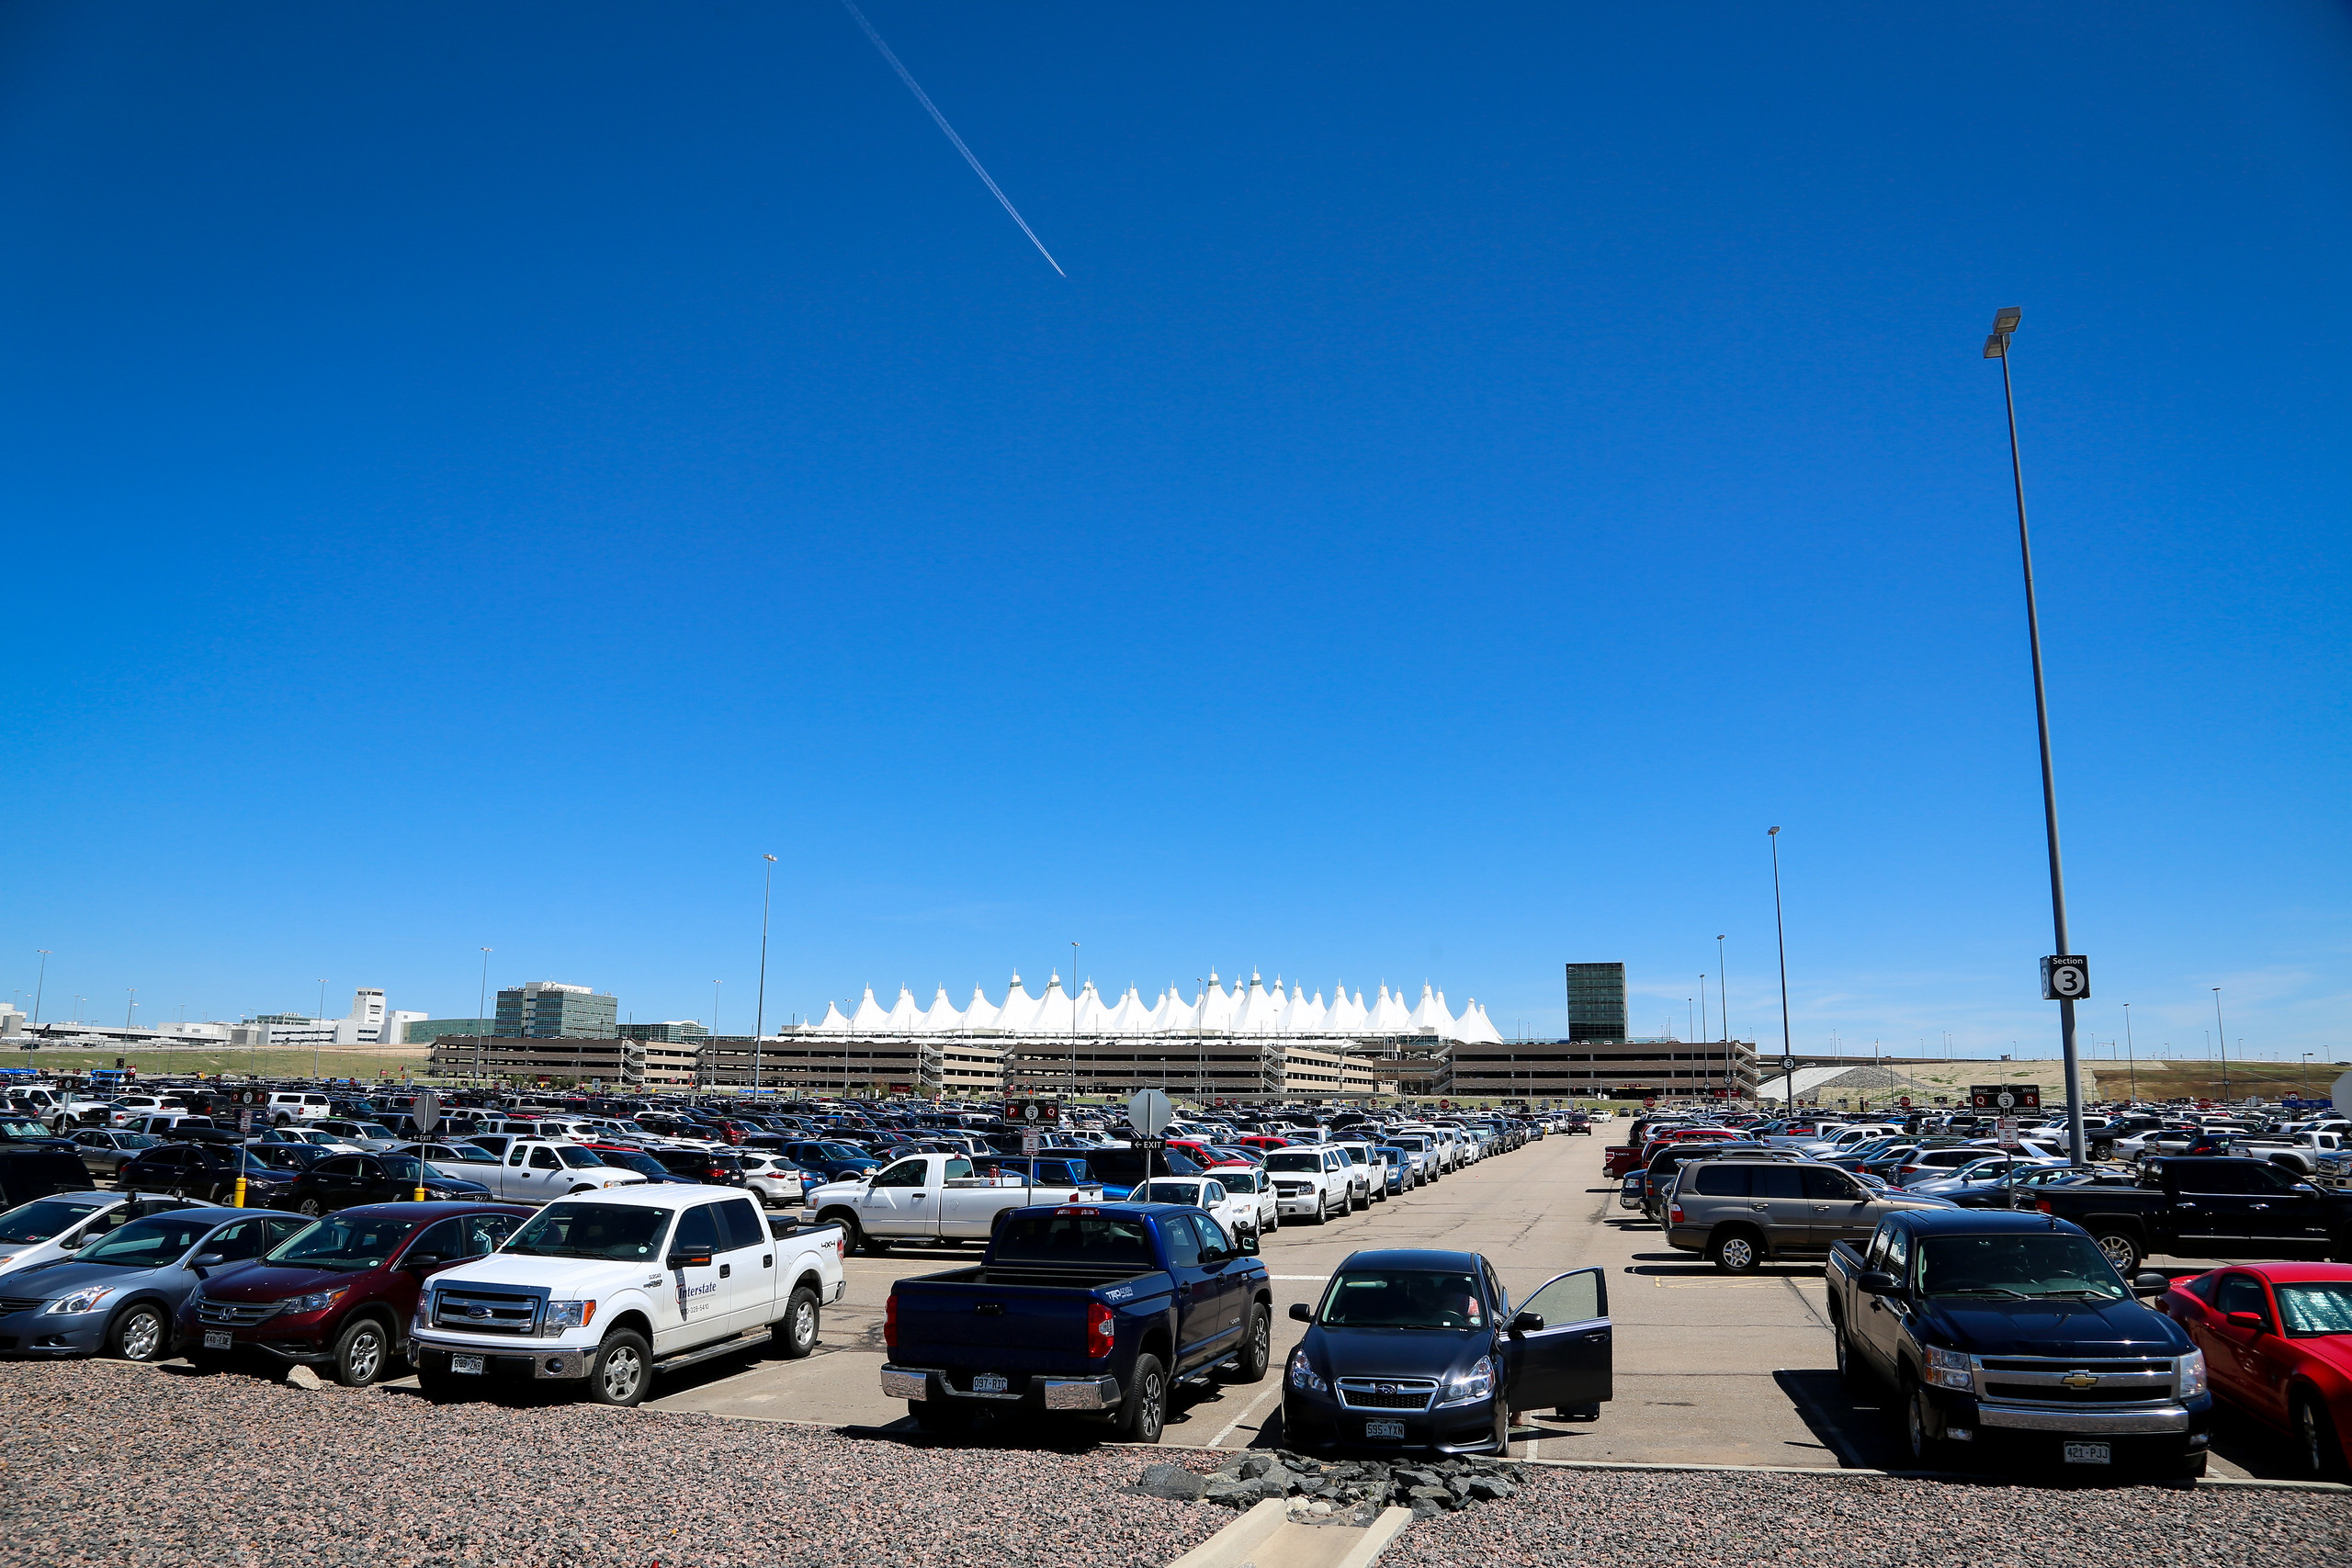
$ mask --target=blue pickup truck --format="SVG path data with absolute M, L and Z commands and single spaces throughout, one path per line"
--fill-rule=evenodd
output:
M 882 1386 L 927 1432 L 960 1431 L 982 1409 L 1107 1414 L 1124 1441 L 1158 1442 L 1174 1385 L 1219 1375 L 1239 1382 L 1263 1380 L 1271 1355 L 1272 1292 L 1254 1235 L 1230 1236 L 1204 1210 L 1170 1204 L 1107 1202 L 1035 1206 L 1010 1211 L 996 1230 L 981 1265 L 897 1280 L 888 1302 Z

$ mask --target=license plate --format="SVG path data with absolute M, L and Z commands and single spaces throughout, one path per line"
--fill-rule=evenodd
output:
M 2107 1443 L 2070 1442 L 2064 1445 L 2063 1456 L 2064 1462 L 2071 1464 L 2089 1464 L 2104 1465 L 2111 1463 L 2111 1446 Z
M 1390 1440 L 1402 1441 L 1405 1436 L 1405 1423 L 1401 1421 L 1379 1420 L 1367 1420 L 1364 1425 L 1364 1433 L 1367 1440 Z
M 1005 1375 L 992 1374 L 978 1374 L 973 1378 L 971 1387 L 975 1393 L 1003 1393 L 1009 1389 L 1009 1380 Z
M 203 1335 L 202 1340 L 203 1348 L 209 1350 L 225 1350 L 233 1348 L 233 1337 L 231 1332 L 223 1330 L 206 1330 Z
M 451 1356 L 450 1369 L 453 1373 L 481 1374 L 485 1372 L 485 1358 L 479 1355 L 459 1355 Z

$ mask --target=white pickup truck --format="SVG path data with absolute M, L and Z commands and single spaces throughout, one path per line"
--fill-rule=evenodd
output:
M 831 1182 L 810 1190 L 803 1200 L 802 1219 L 842 1226 L 851 1244 L 871 1253 L 884 1252 L 894 1240 L 989 1240 L 1000 1213 L 1023 1206 L 1102 1199 L 1101 1184 L 1026 1186 L 978 1177 L 969 1157 L 926 1153 L 907 1156 L 866 1176 Z
M 628 1406 L 642 1401 L 653 1374 L 754 1348 L 763 1335 L 786 1358 L 806 1357 L 816 1345 L 821 1310 L 845 1292 L 843 1232 L 833 1226 L 771 1228 L 752 1198 L 737 1189 L 673 1185 L 643 1185 L 556 1200 L 519 1228 L 496 1253 L 430 1276 L 410 1329 L 420 1387 L 435 1400 L 459 1397 L 493 1381 L 580 1382 L 595 1403 Z
M 642 1184 L 647 1179 L 636 1171 L 605 1164 L 593 1151 L 566 1141 L 502 1134 L 486 1134 L 468 1140 L 497 1156 L 498 1164 L 468 1167 L 466 1178 L 487 1185 L 497 1199 L 513 1201 L 543 1203 L 557 1198 L 616 1187 Z

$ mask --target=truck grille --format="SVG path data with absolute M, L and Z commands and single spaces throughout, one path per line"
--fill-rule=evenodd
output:
M 538 1294 L 485 1287 L 445 1287 L 435 1292 L 434 1326 L 469 1332 L 510 1334 L 527 1337 L 536 1335 L 544 1298 Z
M 1438 1386 L 1433 1380 L 1408 1379 L 1392 1380 L 1341 1379 L 1336 1383 L 1342 1404 L 1351 1408 L 1397 1410 L 1425 1410 L 1430 1405 Z
M 1984 1398 L 1994 1402 L 2081 1406 L 2165 1403 L 2174 1397 L 2176 1371 L 2169 1358 L 2106 1358 L 2076 1359 L 1998 1357 L 1979 1359 L 1976 1364 Z
M 205 1299 L 197 1304 L 197 1316 L 201 1325 L 218 1327 L 243 1326 L 258 1323 L 277 1314 L 283 1303 L 243 1303 Z

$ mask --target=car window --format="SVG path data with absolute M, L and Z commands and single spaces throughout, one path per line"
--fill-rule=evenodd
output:
M 239 1261 L 257 1257 L 275 1242 L 271 1228 L 264 1219 L 256 1218 L 224 1227 L 207 1239 L 202 1249 L 205 1255 L 218 1255 L 225 1261 Z
M 1212 1251 L 1231 1255 L 1235 1249 L 1232 1243 L 1219 1224 L 1208 1216 L 1196 1214 L 1191 1217 L 1193 1227 L 1198 1233 L 1204 1257 Z
M 2216 1311 L 2224 1314 L 2245 1312 L 2259 1314 L 2267 1325 L 2269 1321 L 2268 1305 L 2259 1280 L 2250 1275 L 2232 1274 L 2223 1277 L 2219 1283 L 2213 1304 Z
M 1804 1196 L 1814 1201 L 1849 1201 L 1860 1199 L 1862 1195 L 1854 1183 L 1839 1171 L 1824 1167 L 1808 1167 L 1802 1169 Z
M 535 1169 L 560 1169 L 561 1166 L 554 1151 L 543 1146 L 530 1149 L 529 1167 Z
M 74 1256 L 76 1262 L 99 1263 L 133 1268 L 153 1268 L 175 1260 L 198 1243 L 219 1220 L 216 1209 L 209 1217 L 189 1218 L 180 1214 L 151 1215 L 124 1224 L 103 1238 L 81 1249 Z
M 455 1217 L 437 1222 L 417 1238 L 405 1257 L 412 1262 L 428 1254 L 445 1260 L 476 1256 L 485 1248 L 477 1249 L 473 1245 L 474 1235 L 465 1217 Z
M 1198 1265 L 1200 1251 L 1198 1234 L 1180 1215 L 1171 1223 L 1162 1224 L 1161 1232 L 1170 1267 L 1190 1267 Z
M 770 1240 L 769 1233 L 752 1201 L 748 1199 L 735 1199 L 716 1205 L 726 1250 L 732 1250 L 763 1246 Z
M 1549 1281 L 1521 1304 L 1519 1311 L 1536 1313 L 1542 1316 L 1547 1328 L 1591 1321 L 1605 1315 L 1601 1279 L 1597 1271 L 1587 1269 L 1571 1273 Z
M 0 1216 L 0 1245 L 28 1245 L 46 1242 L 84 1220 L 104 1203 L 55 1199 L 40 1199 L 19 1206 Z M 124 1205 L 115 1204 L 118 1213 Z
M 899 1162 L 876 1174 L 871 1184 L 874 1189 L 914 1189 L 922 1187 L 926 1170 L 926 1160 L 919 1157 Z
M 1803 1175 L 1795 1166 L 1751 1166 L 1751 1196 L 1765 1199 L 1799 1199 L 1804 1196 Z
M 686 1211 L 681 1220 L 672 1251 L 695 1255 L 712 1254 L 723 1249 L 717 1205 L 706 1204 Z
M 1702 1162 L 1688 1174 L 1692 1183 L 1691 1190 L 1695 1195 L 1715 1197 L 1748 1197 L 1751 1193 L 1751 1174 L 1753 1167 Z

